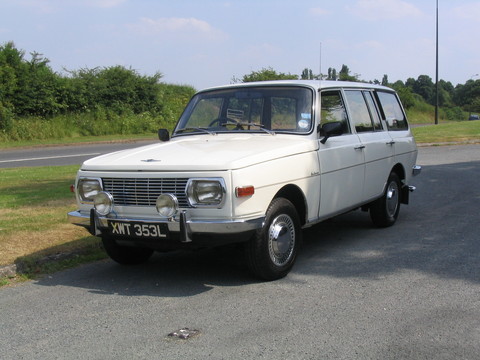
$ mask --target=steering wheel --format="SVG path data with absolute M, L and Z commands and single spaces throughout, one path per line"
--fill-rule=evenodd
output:
M 238 121 L 231 118 L 225 117 L 220 117 L 211 121 L 208 127 L 212 127 L 214 124 L 218 123 L 218 125 L 222 127 L 226 127 L 226 125 L 236 125 L 235 129 L 243 129 L 241 125 L 240 125 Z

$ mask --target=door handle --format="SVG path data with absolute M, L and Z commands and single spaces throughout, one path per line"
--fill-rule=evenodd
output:
M 386 143 L 386 145 L 388 145 L 393 146 L 395 143 L 396 142 L 392 140 L 392 141 Z
M 353 148 L 356 150 L 363 150 L 365 147 L 365 145 L 360 145 Z

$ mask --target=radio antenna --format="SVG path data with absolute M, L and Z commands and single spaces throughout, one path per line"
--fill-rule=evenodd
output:
M 319 59 L 319 79 L 322 80 L 322 43 L 320 42 Z

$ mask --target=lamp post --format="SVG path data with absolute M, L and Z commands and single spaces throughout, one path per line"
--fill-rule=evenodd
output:
M 469 78 L 471 79 L 468 79 L 473 81 L 474 76 L 475 77 L 477 77 L 480 75 L 478 74 L 474 74 Z M 472 110 L 473 106 L 471 108 L 470 106 L 469 116 L 469 120 L 472 114 Z
M 436 91 L 435 112 L 435 124 L 438 124 L 438 117 L 439 97 L 439 91 L 438 70 L 438 0 L 436 0 Z

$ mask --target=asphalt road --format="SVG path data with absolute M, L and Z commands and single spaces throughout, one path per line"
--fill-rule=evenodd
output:
M 157 142 L 154 140 L 149 141 L 137 141 L 87 144 L 43 147 L 32 147 L 17 149 L 0 149 L 0 168 L 10 168 L 19 167 L 72 165 L 79 164 L 88 159 L 99 155 L 121 150 Z
M 480 352 L 480 248 L 478 231 L 480 191 L 480 146 L 468 146 L 420 148 L 419 160 L 424 172 L 414 180 L 417 190 L 412 196 L 410 205 L 402 207 L 399 219 L 393 228 L 373 229 L 367 213 L 351 212 L 304 231 L 304 246 L 293 271 L 284 279 L 273 282 L 257 282 L 248 275 L 239 252 L 232 248 L 156 255 L 148 264 L 136 267 L 122 267 L 108 260 L 53 274 L 42 279 L 14 287 L 0 289 L 0 358 L 5 359 L 478 359 Z M 168 337 L 169 333 L 185 327 L 199 331 L 198 335 L 186 340 Z

